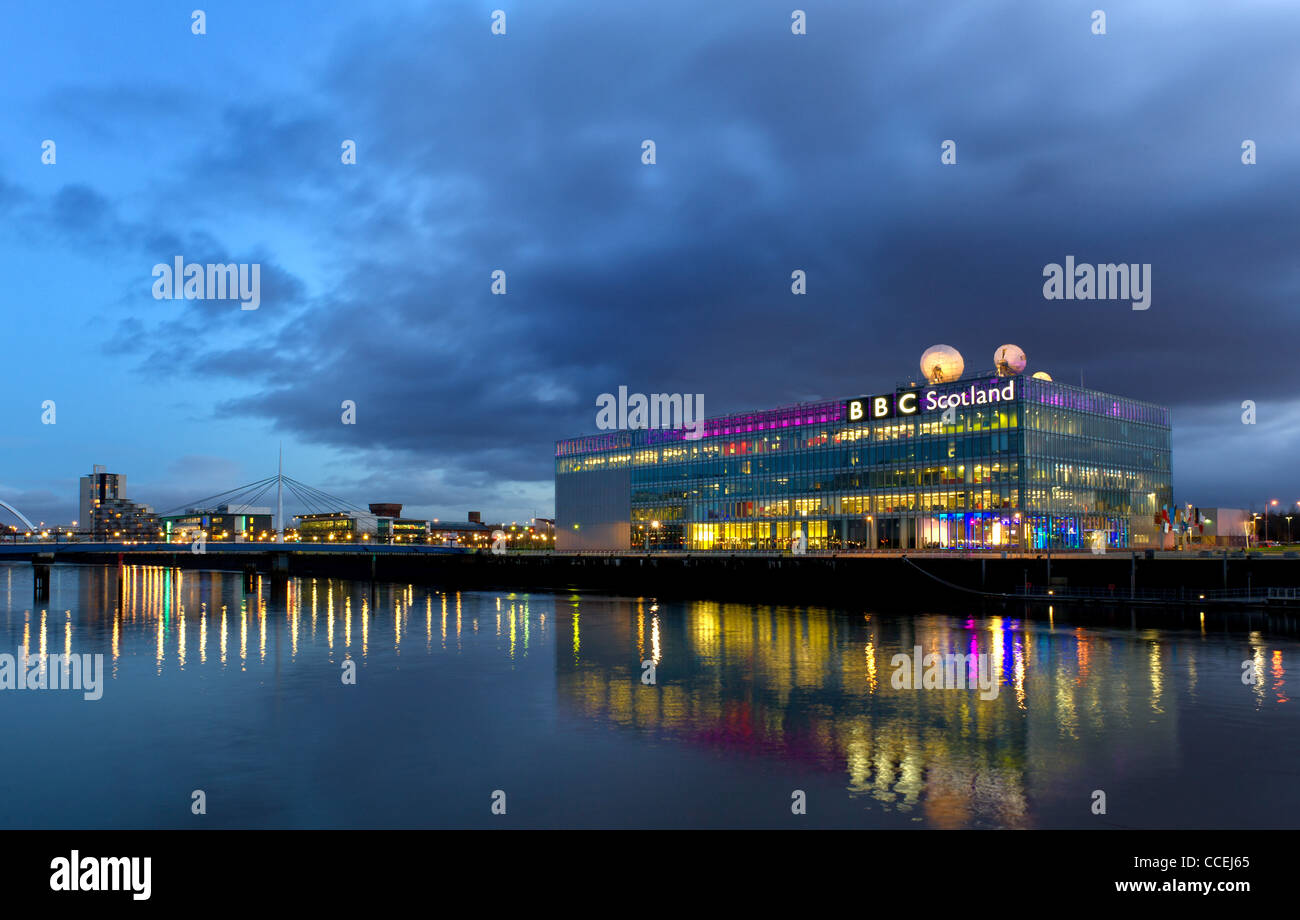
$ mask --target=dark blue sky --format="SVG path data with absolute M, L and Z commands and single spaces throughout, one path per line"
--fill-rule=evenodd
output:
M 8 372 L 0 397 L 0 497 L 48 521 L 75 517 L 76 478 L 97 462 L 128 475 L 131 497 L 161 509 L 272 473 L 281 441 L 291 475 L 357 502 L 402 501 L 411 512 L 458 520 L 471 507 L 494 519 L 551 513 L 554 439 L 594 431 L 595 397 L 607 391 L 703 393 L 708 414 L 881 391 L 914 376 L 922 349 L 946 341 L 983 368 L 1003 341 L 1024 346 L 1033 371 L 1173 407 L 1175 499 L 1207 505 L 1300 499 L 1295 459 L 1300 419 L 1296 246 L 1300 165 L 1300 9 L 1293 2 L 963 3 L 806 4 L 808 35 L 790 34 L 791 3 L 765 2 L 491 3 L 208 4 L 206 36 L 190 34 L 190 4 L 6 5 L 0 73 L 0 207 Z M 181 254 L 190 262 L 261 262 L 262 305 L 152 299 L 152 266 Z M 1152 305 L 1044 300 L 1042 268 L 1065 259 L 1152 264 Z M 508 295 L 489 294 L 492 270 L 508 272 Z M 939 164 L 943 140 L 958 141 L 957 166 Z M 792 270 L 808 272 L 808 295 L 790 294 Z M 507 35 L 490 34 L 491 10 L 507 11 Z M 340 164 L 342 140 L 357 141 L 357 166 Z M 342 400 L 356 400 L 358 425 L 340 424 Z M 1107 35 L 1092 34 L 1090 11 L 1107 10 Z M 1240 424 L 1244 399 L 1258 403 L 1258 425 Z M 1257 142 L 1258 165 L 1241 164 L 1242 140 Z M 57 142 L 57 164 L 41 164 L 42 140 Z M 57 424 L 41 425 L 41 402 L 56 401 Z M 645 138 L 657 142 L 657 165 L 640 163 Z

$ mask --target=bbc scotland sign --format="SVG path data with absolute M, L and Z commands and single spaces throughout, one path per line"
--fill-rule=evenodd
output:
M 845 417 L 850 422 L 914 416 L 919 413 L 1015 400 L 1016 378 L 993 380 L 985 384 L 974 384 L 958 389 L 931 388 L 898 390 L 894 393 L 847 400 Z

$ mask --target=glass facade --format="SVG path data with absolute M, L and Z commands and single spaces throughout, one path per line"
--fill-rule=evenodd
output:
M 803 537 L 809 550 L 855 550 L 885 548 L 1018 549 L 1109 547 L 1158 546 L 1156 515 L 1172 499 L 1169 413 L 1164 407 L 1023 375 L 1010 378 L 976 378 L 869 398 L 812 404 L 708 419 L 698 440 L 677 429 L 618 431 L 556 443 L 557 548 L 709 551 L 780 550 Z M 612 507 L 607 495 L 589 506 L 583 499 L 582 480 L 600 480 L 602 491 L 627 489 L 628 520 L 618 522 L 593 519 L 592 509 Z M 570 542 L 582 530 L 620 535 L 601 547 Z M 872 419 L 862 405 L 889 406 L 886 417 Z

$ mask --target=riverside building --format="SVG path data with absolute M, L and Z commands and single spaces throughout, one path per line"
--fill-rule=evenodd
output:
M 1171 500 L 1170 412 L 1162 406 L 1023 374 L 1024 355 L 1016 349 L 1019 359 L 986 374 L 966 375 L 959 355 L 944 368 L 922 362 L 929 383 L 898 387 L 888 393 L 710 418 L 698 440 L 682 429 L 627 430 L 557 441 L 555 462 L 556 548 L 560 550 L 736 551 L 789 549 L 802 535 L 808 550 L 918 549 L 993 550 L 1159 548 L 1159 513 Z

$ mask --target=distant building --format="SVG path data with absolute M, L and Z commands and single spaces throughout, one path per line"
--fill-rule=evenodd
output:
M 441 545 L 452 545 L 487 548 L 491 545 L 492 528 L 472 519 L 466 522 L 451 522 L 433 521 L 429 523 L 429 542 Z M 477 511 L 470 514 L 476 515 Z
M 78 530 L 99 538 L 125 537 L 159 539 L 161 530 L 158 518 L 150 506 L 132 502 L 126 498 L 126 477 L 122 474 L 108 473 L 104 465 L 93 465 L 91 474 L 80 478 Z
M 415 519 L 394 517 L 392 518 L 380 518 L 378 522 L 380 526 L 380 538 L 391 537 L 394 542 L 407 543 L 425 543 L 429 534 L 430 521 L 422 519 Z
M 299 542 L 331 542 L 424 543 L 428 540 L 429 524 L 428 520 L 399 517 L 402 504 L 378 503 L 370 505 L 370 512 L 348 511 L 296 515 Z M 392 512 L 378 515 L 377 511 Z
M 126 475 L 107 473 L 104 465 L 94 464 L 92 474 L 80 477 L 79 511 L 78 522 L 88 526 L 93 516 L 95 508 L 104 501 L 126 498 Z
M 515 522 L 489 525 L 485 528 L 491 536 L 500 533 L 505 539 L 505 546 L 508 551 L 533 550 L 549 550 L 554 548 L 555 531 L 553 520 L 535 517 L 533 524 L 522 524 Z
M 363 512 L 340 511 L 336 512 L 312 513 L 295 516 L 297 534 L 300 542 L 361 542 L 366 539 L 374 540 L 378 534 L 378 519 L 376 515 Z
M 376 522 L 375 535 L 378 542 L 417 543 L 425 543 L 429 530 L 429 521 L 422 519 L 402 518 L 401 513 L 403 505 L 399 503 L 371 503 L 368 507 Z
M 505 540 L 506 550 L 550 549 L 554 547 L 555 530 L 553 519 L 534 518 L 532 524 L 522 524 L 517 522 L 481 523 L 481 512 L 469 512 L 470 520 L 466 522 L 430 522 L 430 543 L 459 545 L 489 550 L 497 539 L 493 536 L 499 532 Z
M 192 542 L 201 531 L 209 541 L 250 542 L 274 539 L 273 516 L 269 507 L 224 504 L 212 509 L 190 509 L 183 513 L 164 516 L 160 521 L 167 541 Z
M 348 543 L 372 541 L 379 543 L 424 544 L 490 549 L 494 541 L 493 534 L 499 531 L 505 537 L 507 549 L 553 549 L 554 537 L 554 520 L 536 517 L 532 524 L 509 523 L 483 524 L 480 512 L 469 512 L 469 521 L 455 522 L 399 517 L 403 505 L 390 503 L 369 504 L 370 512 L 346 511 L 296 515 L 298 539 L 302 542 L 335 542 Z M 379 511 L 391 512 L 380 516 Z
M 1220 546 L 1230 546 L 1243 547 L 1247 545 L 1248 534 L 1253 545 L 1255 535 L 1250 513 L 1243 509 L 1219 508 L 1199 508 L 1201 523 L 1193 525 L 1192 542 Z
M 504 537 L 506 550 L 538 549 L 553 549 L 554 535 L 554 520 L 536 517 L 533 524 L 506 523 L 486 524 L 481 521 L 481 512 L 471 511 L 466 522 L 451 522 L 433 521 L 429 523 L 429 542 L 442 545 L 454 545 L 487 550 L 491 549 L 496 539 L 493 535 L 499 533 Z

